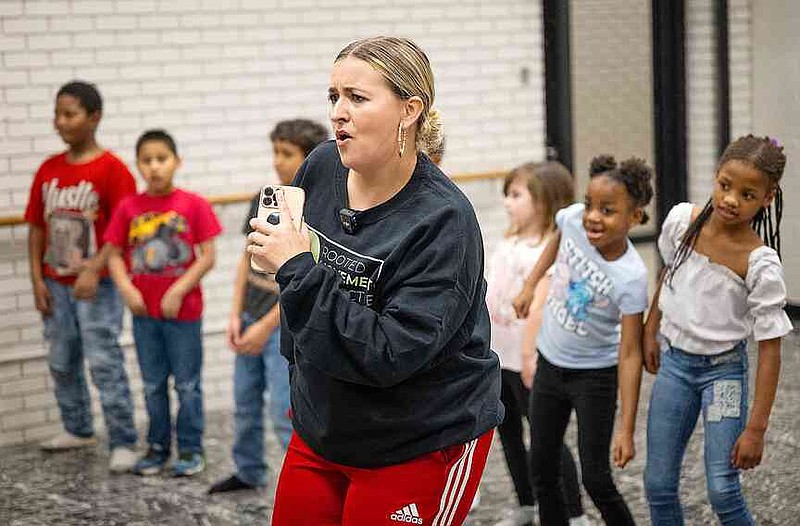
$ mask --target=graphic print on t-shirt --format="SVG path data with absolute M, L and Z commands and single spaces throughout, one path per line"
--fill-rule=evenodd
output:
M 312 253 L 316 262 L 334 269 L 339 275 L 344 289 L 348 291 L 352 300 L 366 306 L 374 307 L 375 299 L 375 284 L 380 276 L 384 262 L 383 260 L 360 254 L 329 239 L 319 232 L 309 227 L 311 237 Z
M 563 250 L 559 250 L 548 297 L 547 304 L 558 323 L 566 330 L 581 336 L 587 336 L 585 322 L 589 315 L 589 307 L 605 308 L 610 302 L 609 296 L 613 287 L 612 282 L 591 258 L 587 257 L 571 238 L 565 238 L 563 246 Z
M 128 234 L 128 242 L 133 248 L 131 254 L 131 261 L 132 271 L 137 274 L 144 274 L 163 273 L 167 268 L 174 267 L 171 272 L 175 275 L 182 274 L 184 270 L 181 266 L 191 258 L 191 249 L 187 242 L 178 236 L 187 231 L 187 220 L 172 210 L 164 213 L 147 212 L 136 217 L 131 221 Z
M 91 220 L 83 213 L 75 211 L 58 209 L 51 213 L 48 219 L 47 242 L 47 248 L 44 260 L 59 276 L 74 275 L 79 272 L 83 261 L 93 255 L 95 246 L 94 231 Z
M 59 187 L 59 179 L 55 178 L 42 185 L 42 198 L 44 206 L 44 216 L 48 224 L 47 233 L 47 245 L 44 261 L 60 276 L 76 275 L 80 270 L 83 260 L 94 255 L 96 248 L 95 232 L 93 226 L 99 204 L 99 196 L 91 182 L 83 181 L 75 185 Z

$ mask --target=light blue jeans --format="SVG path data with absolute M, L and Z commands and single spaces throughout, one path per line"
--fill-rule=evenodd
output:
M 267 469 L 264 446 L 264 416 L 265 394 L 269 392 L 269 410 L 275 433 L 285 451 L 292 433 L 290 414 L 290 392 L 287 360 L 280 354 L 280 330 L 276 329 L 270 336 L 263 348 L 261 354 L 255 356 L 237 355 L 235 359 L 234 376 L 235 420 L 235 436 L 233 450 L 233 455 L 237 470 L 237 477 L 249 484 L 256 486 L 265 486 L 267 482 Z M 242 316 L 242 331 L 256 321 L 245 312 Z
M 149 422 L 147 441 L 163 451 L 171 451 L 172 433 L 168 379 L 172 375 L 179 402 L 175 427 L 179 453 L 199 453 L 203 451 L 204 417 L 202 383 L 202 324 L 201 320 L 193 321 L 165 320 L 147 317 L 133 316 L 133 331 L 144 388 L 145 399 Z
M 645 485 L 653 526 L 684 525 L 678 490 L 681 464 L 689 438 L 702 410 L 704 429 L 704 457 L 708 496 L 714 511 L 723 525 L 754 525 L 742 495 L 738 470 L 731 462 L 732 450 L 746 424 L 748 405 L 748 361 L 745 342 L 741 342 L 728 352 L 713 356 L 694 355 L 672 347 L 662 353 L 660 367 L 653 387 L 648 417 Z
M 65 431 L 80 437 L 93 437 L 94 431 L 89 392 L 84 373 L 84 359 L 88 366 L 92 380 L 98 390 L 111 448 L 119 446 L 133 446 L 137 439 L 133 416 L 133 406 L 122 352 L 118 340 L 122 325 L 123 305 L 120 295 L 110 279 L 104 278 L 99 282 L 95 299 L 91 301 L 76 300 L 73 295 L 73 288 L 51 279 L 46 280 L 52 303 L 52 315 L 44 319 L 45 337 L 49 344 L 49 365 L 55 388 L 55 394 Z

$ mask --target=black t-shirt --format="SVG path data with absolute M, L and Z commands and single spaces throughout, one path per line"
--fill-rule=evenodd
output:
M 262 273 L 249 269 L 248 277 L 245 292 L 243 307 L 243 311 L 255 319 L 259 319 L 269 312 L 278 300 L 279 289 L 275 280 L 274 275 Z M 253 231 L 249 223 L 250 218 L 256 217 L 258 209 L 260 195 L 257 193 L 251 202 L 249 211 L 242 228 L 242 233 L 246 236 Z
M 414 173 L 407 185 L 387 202 L 357 214 L 358 228 L 353 235 L 343 231 L 338 211 L 346 205 L 347 168 L 342 164 L 333 140 L 319 146 L 302 164 L 294 183 L 306 190 L 305 219 L 312 236 L 312 251 L 295 256 L 279 269 L 276 278 L 281 287 L 282 336 L 281 350 L 290 362 L 294 430 L 319 454 L 332 462 L 361 467 L 387 466 L 474 439 L 501 423 L 504 412 L 500 399 L 500 371 L 498 356 L 490 348 L 490 325 L 485 300 L 484 261 L 482 239 L 473 208 L 461 191 L 424 155 L 419 155 Z

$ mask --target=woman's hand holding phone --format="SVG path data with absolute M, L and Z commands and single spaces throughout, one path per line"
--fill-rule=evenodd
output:
M 275 220 L 269 221 L 265 218 L 259 217 L 250 219 L 250 226 L 255 230 L 247 236 L 250 243 L 247 247 L 247 251 L 251 256 L 253 265 L 270 273 L 274 273 L 288 260 L 301 253 L 310 251 L 310 240 L 307 226 L 302 222 L 299 230 L 295 225 L 296 221 L 285 199 L 279 202 L 279 220 L 277 224 L 272 224 Z

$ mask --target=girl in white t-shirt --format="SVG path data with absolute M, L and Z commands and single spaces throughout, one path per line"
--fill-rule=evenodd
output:
M 574 201 L 574 181 L 568 170 L 559 163 L 551 161 L 539 163 L 526 163 L 512 170 L 505 179 L 503 186 L 504 206 L 509 219 L 509 227 L 504 238 L 500 241 L 489 259 L 487 281 L 488 285 L 486 299 L 492 325 L 491 345 L 499 356 L 502 370 L 501 399 L 506 409 L 505 419 L 498 429 L 508 467 L 519 503 L 499 525 L 530 524 L 535 514 L 535 498 L 532 490 L 527 451 L 523 437 L 523 417 L 527 417 L 527 411 L 535 348 L 523 348 L 523 336 L 526 320 L 517 319 L 512 302 L 521 289 L 527 273 L 536 263 L 554 229 L 555 212 Z M 561 450 L 565 492 L 571 517 L 583 516 L 579 487 L 574 460 L 566 446 Z M 547 284 L 545 279 L 538 290 L 541 307 L 547 294 Z M 531 321 L 541 314 L 541 309 L 531 308 Z M 524 383 L 520 373 L 524 370 L 528 373 L 528 380 Z
M 762 459 L 765 433 L 776 390 L 780 366 L 781 338 L 792 329 L 784 310 L 786 291 L 778 250 L 782 199 L 779 183 L 786 161 L 782 146 L 767 137 L 748 135 L 731 142 L 719 161 L 712 196 L 702 209 L 686 202 L 673 207 L 663 225 L 658 245 L 666 265 L 645 326 L 645 365 L 648 372 L 657 373 L 649 408 L 645 484 L 653 525 L 683 525 L 683 518 L 678 495 L 681 461 L 700 412 L 703 416 L 707 489 L 713 509 L 723 524 L 754 525 L 741 493 L 739 470 L 755 468 Z M 758 343 L 759 355 L 752 412 L 748 420 L 748 360 L 745 340 L 752 335 Z

